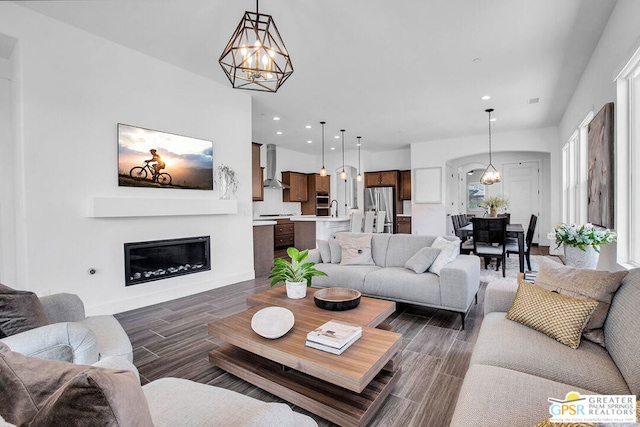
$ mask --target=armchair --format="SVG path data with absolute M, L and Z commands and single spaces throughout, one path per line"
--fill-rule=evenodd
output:
M 77 295 L 62 293 L 39 298 L 51 324 L 22 332 L 0 339 L 12 350 L 28 356 L 32 356 L 45 359 L 57 360 L 79 364 L 92 364 L 103 358 L 110 356 L 119 356 L 129 361 L 133 360 L 132 346 L 126 333 L 116 319 L 112 316 L 107 315 L 86 317 L 83 303 Z

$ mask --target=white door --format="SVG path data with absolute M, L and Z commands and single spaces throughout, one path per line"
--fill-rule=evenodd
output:
M 522 161 L 524 162 L 503 163 L 503 183 L 504 195 L 508 197 L 510 204 L 509 211 L 511 215 L 510 223 L 522 223 L 526 234 L 531 214 L 538 216 L 538 225 L 532 242 L 538 243 L 540 234 L 539 229 L 540 222 L 539 207 L 539 176 L 540 166 L 539 161 Z

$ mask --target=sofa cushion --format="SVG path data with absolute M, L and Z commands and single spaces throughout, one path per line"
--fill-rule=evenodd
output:
M 547 290 L 534 285 L 521 279 L 512 305 L 505 318 L 521 323 L 546 335 L 574 349 L 578 348 L 582 332 L 591 314 L 598 304 L 595 300 L 574 298 Z
M 546 289 L 577 298 L 587 298 L 599 301 L 598 306 L 591 316 L 585 328 L 584 337 L 603 346 L 605 345 L 604 333 L 602 329 L 608 313 L 611 301 L 622 280 L 629 273 L 625 271 L 612 272 L 587 269 L 580 269 L 566 266 L 542 257 L 539 264 L 539 271 L 535 280 L 535 284 Z
M 441 249 L 428 247 L 424 247 L 419 250 L 405 263 L 404 267 L 413 271 L 419 274 L 426 272 L 441 251 Z
M 342 265 L 330 263 L 322 263 L 314 265 L 318 270 L 327 273 L 328 276 L 320 276 L 314 277 L 312 286 L 321 288 L 326 287 L 345 287 L 358 290 L 362 293 L 365 277 L 371 272 L 379 270 L 381 267 L 374 265 Z
M 341 250 L 341 258 L 340 265 L 374 265 L 371 253 L 371 235 L 362 235 L 364 236 L 352 237 L 339 237 L 338 240 Z
M 632 394 L 640 396 L 640 348 L 640 339 L 638 339 L 638 331 L 640 331 L 640 269 L 632 269 L 614 296 L 608 316 L 605 324 L 606 348 L 627 382 Z
M 455 260 L 460 253 L 460 240 L 458 239 L 452 241 L 440 236 L 433 241 L 432 247 L 440 249 L 442 250 L 436 259 L 429 268 L 429 272 L 439 275 L 442 268 L 451 262 Z
M 150 416 L 137 378 L 133 372 L 110 370 L 84 365 L 77 365 L 64 362 L 28 357 L 10 350 L 4 343 L 0 342 L 0 385 L 12 392 L 4 393 L 0 403 L 0 415 L 8 422 L 18 425 L 70 425 L 72 419 L 85 422 L 76 425 L 150 425 Z M 89 401 L 101 402 L 100 418 L 105 420 L 111 416 L 111 424 L 98 424 L 95 420 L 84 418 L 94 411 L 84 411 Z M 109 405 L 112 416 L 103 408 Z M 73 413 L 68 419 L 58 417 Z M 128 405 L 134 404 L 132 411 Z M 121 419 L 121 423 L 114 422 Z
M 371 249 L 373 262 L 377 265 L 381 267 L 385 265 L 385 257 L 386 259 L 389 240 L 392 235 L 385 233 L 364 233 L 342 232 L 337 232 L 329 240 L 331 255 L 331 263 L 339 264 L 341 260 L 341 250 L 338 239 L 343 238 L 358 237 L 367 235 L 371 236 Z
M 316 242 L 319 251 L 321 256 L 321 261 L 324 263 L 330 263 L 331 261 L 331 252 L 328 240 L 322 240 L 318 239 Z
M 471 359 L 471 364 L 493 365 L 568 384 L 573 387 L 589 389 L 601 394 L 609 394 L 620 395 L 629 394 L 629 388 L 619 370 L 605 349 L 589 341 L 583 341 L 578 349 L 572 349 L 540 333 L 521 324 L 506 319 L 505 313 L 493 312 L 485 315 Z
M 32 329 L 49 324 L 49 320 L 41 303 L 37 295 L 31 292 L 16 290 L 4 285 L 0 284 L 0 338 L 9 336 Z
M 99 357 L 116 356 L 124 358 L 132 363 L 133 359 L 133 352 L 131 342 L 128 336 L 117 319 L 110 315 L 101 315 L 99 316 L 92 316 L 88 317 L 79 323 L 91 329 L 96 335 L 98 342 Z
M 495 427 L 496 425 L 514 427 L 531 427 L 541 420 L 549 416 L 549 397 L 563 398 L 568 392 L 573 391 L 583 394 L 598 394 L 598 392 L 565 384 L 525 373 L 494 366 L 474 364 L 469 367 L 460 390 L 451 423 L 449 427 Z
M 431 247 L 435 239 L 435 236 L 427 236 L 403 234 L 395 234 L 390 237 L 387 251 L 383 267 L 405 267 L 406 262 L 419 251 L 422 247 Z
M 441 304 L 439 277 L 430 273 L 418 274 L 402 267 L 388 267 L 372 271 L 366 275 L 362 293 L 405 302 L 440 306 Z
M 145 385 L 143 389 L 148 402 L 155 427 L 172 427 L 181 426 L 198 427 L 221 426 L 269 427 L 318 427 L 312 418 L 292 411 L 287 404 L 266 402 L 226 389 L 177 378 L 162 378 Z

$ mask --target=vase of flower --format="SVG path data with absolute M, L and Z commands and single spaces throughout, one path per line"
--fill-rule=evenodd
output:
M 575 246 L 564 245 L 565 265 L 577 268 L 592 269 L 596 269 L 599 258 L 599 253 L 591 246 L 581 249 Z
M 233 169 L 223 164 L 216 168 L 216 182 L 218 186 L 220 194 L 219 199 L 230 199 L 231 193 L 235 194 L 238 185 L 237 176 Z
M 490 217 L 497 217 L 498 211 L 500 209 L 505 209 L 509 207 L 509 201 L 506 197 L 500 196 L 493 196 L 485 199 L 477 206 L 490 209 L 488 212 Z
M 564 245 L 565 259 L 565 264 L 573 267 L 580 268 L 595 269 L 599 258 L 600 246 L 606 244 L 617 241 L 617 237 L 616 233 L 608 229 L 597 227 L 589 223 L 582 225 L 573 225 L 561 224 L 556 226 L 553 231 L 549 233 L 547 237 L 551 240 L 555 240 L 556 248 Z

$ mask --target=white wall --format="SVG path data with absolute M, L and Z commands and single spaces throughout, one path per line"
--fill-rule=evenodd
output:
M 616 85 L 613 79 L 632 54 L 640 45 L 640 27 L 637 20 L 640 15 L 640 2 L 633 0 L 619 0 L 613 12 L 598 44 L 564 114 L 559 126 L 560 132 L 560 138 L 557 149 L 558 153 L 573 132 L 590 111 L 597 113 L 607 102 L 616 102 Z M 598 268 L 611 270 L 623 268 L 616 263 L 616 249 L 615 244 L 602 246 Z M 561 215 L 560 196 L 552 212 L 553 218 L 560 223 Z M 625 195 L 616 194 L 616 200 Z
M 428 230 L 432 233 L 444 235 L 446 231 L 446 211 L 445 206 L 451 206 L 451 196 L 447 191 L 447 184 L 448 180 L 445 174 L 448 162 L 460 158 L 461 154 L 465 155 L 465 162 L 471 162 L 475 159 L 480 163 L 484 164 L 488 162 L 487 152 L 488 144 L 486 135 L 473 136 L 411 144 L 411 169 L 430 167 L 441 167 L 443 172 L 442 181 L 442 192 L 445 196 L 441 209 L 421 207 L 414 203 L 412 207 L 412 227 L 417 230 Z M 553 152 L 558 145 L 558 128 L 553 127 L 514 132 L 492 132 L 492 147 L 495 159 L 499 161 L 503 152 L 512 152 L 511 156 L 517 157 L 521 154 L 526 156 L 525 152 L 533 152 L 550 153 L 548 173 L 542 175 L 548 175 L 549 182 L 559 182 L 560 174 L 559 167 L 560 163 L 558 159 L 559 151 Z M 549 218 L 552 201 L 562 189 L 553 185 L 549 190 L 549 204 L 546 210 L 541 210 L 541 217 Z M 412 182 L 413 189 L 420 185 L 429 185 L 429 183 Z M 540 229 L 547 228 L 549 224 L 539 224 Z M 504 157 L 509 159 L 513 157 Z
M 42 294 L 69 292 L 81 295 L 89 314 L 117 312 L 191 294 L 253 277 L 252 246 L 251 207 L 251 102 L 247 95 L 38 14 L 13 3 L 3 2 L 0 6 L 0 33 L 19 39 L 12 58 L 12 147 L 2 146 L 2 154 L 15 150 L 16 199 L 15 244 L 17 279 L 8 285 Z M 143 198 L 167 198 L 177 204 L 184 199 L 217 200 L 217 193 L 206 191 L 117 187 L 117 126 L 118 122 L 214 141 L 214 166 L 223 163 L 234 168 L 241 178 L 237 195 L 239 214 L 149 217 L 141 218 L 91 218 L 87 216 L 87 203 L 95 196 L 128 197 L 134 202 L 144 203 Z M 211 235 L 212 271 L 199 273 L 128 287 L 124 286 L 123 243 L 129 242 L 193 236 Z M 0 185 L 3 194 L 11 184 L 3 180 Z M 95 268 L 98 274 L 88 275 L 88 268 Z

